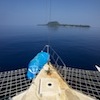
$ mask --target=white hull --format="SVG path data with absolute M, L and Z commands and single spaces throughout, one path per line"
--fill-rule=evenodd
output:
M 46 64 L 43 68 L 39 73 L 35 79 L 33 80 L 31 85 L 28 90 L 27 90 L 20 94 L 12 98 L 12 100 L 94 100 L 93 98 L 81 93 L 80 92 L 73 89 L 67 84 L 66 83 L 62 78 L 57 72 L 51 64 L 50 62 L 50 64 Z M 49 69 L 50 73 L 47 73 Z

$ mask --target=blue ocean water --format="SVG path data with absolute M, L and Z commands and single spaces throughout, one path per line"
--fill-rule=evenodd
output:
M 88 28 L 62 27 L 56 27 L 36 26 L 10 26 L 12 27 L 4 26 L 6 27 L 2 26 L 0 28 L 0 71 L 10 70 L 15 69 L 26 67 L 27 67 L 29 62 L 37 53 L 41 51 L 41 50 L 44 46 L 45 45 L 49 43 L 52 47 L 60 56 L 63 60 L 67 66 L 77 68 L 87 69 L 92 70 L 96 70 L 95 65 L 95 64 L 100 65 L 100 29 L 98 28 L 92 28 L 94 27 Z

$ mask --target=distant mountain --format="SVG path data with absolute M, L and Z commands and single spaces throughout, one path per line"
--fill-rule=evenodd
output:
M 60 23 L 56 21 L 51 21 L 53 22 L 49 22 L 45 25 L 52 26 L 60 26 L 61 24 Z
M 68 27 L 66 26 L 73 27 L 91 27 L 88 25 L 81 25 L 69 24 L 61 24 L 57 21 L 50 21 L 52 22 L 48 22 L 47 24 L 39 24 L 39 26 L 47 26 L 54 27 L 63 26 Z

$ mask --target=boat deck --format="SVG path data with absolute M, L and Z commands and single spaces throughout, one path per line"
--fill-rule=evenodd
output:
M 55 67 L 59 73 L 68 84 L 73 88 L 77 90 L 78 90 L 83 93 L 91 96 L 97 99 L 98 100 L 100 100 L 100 72 L 96 71 L 92 71 L 86 70 L 78 69 L 67 67 L 66 68 L 62 66 L 59 66 Z M 20 69 L 11 71 L 0 72 L 0 100 L 4 100 L 14 96 L 27 89 L 30 85 L 32 81 L 31 80 L 27 80 L 26 75 L 27 69 L 25 68 Z

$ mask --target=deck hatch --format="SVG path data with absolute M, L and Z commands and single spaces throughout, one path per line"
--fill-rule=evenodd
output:
M 49 95 L 47 96 L 59 95 L 60 94 L 59 81 L 57 79 L 53 78 L 42 78 L 40 82 L 40 95 L 45 95 L 43 96 Z

